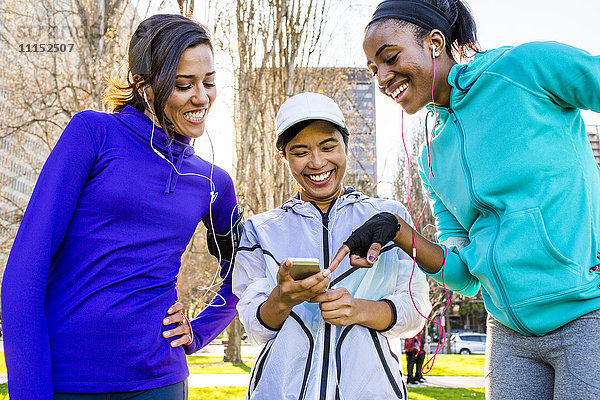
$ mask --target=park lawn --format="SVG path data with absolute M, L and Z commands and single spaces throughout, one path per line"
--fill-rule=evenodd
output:
M 448 354 L 438 354 L 435 359 L 432 370 L 426 375 L 441 376 L 483 376 L 484 374 L 485 355 L 470 355 Z M 406 362 L 404 354 L 402 360 L 403 371 L 406 376 Z
M 449 400 L 468 399 L 485 400 L 485 393 L 484 388 L 438 388 L 430 387 L 412 388 L 408 388 L 408 400 Z
M 478 389 L 436 388 L 411 388 L 408 388 L 408 400 L 450 400 L 467 399 L 484 400 L 485 397 L 483 388 Z M 221 387 L 219 388 L 191 388 L 189 394 L 189 400 L 243 400 L 246 391 L 246 387 Z
M 191 374 L 238 374 L 249 373 L 255 359 L 254 357 L 244 357 L 242 360 L 242 364 L 235 364 L 227 362 L 223 362 L 223 357 L 195 356 L 188 356 L 187 358 L 188 368 Z
M 484 356 L 472 355 L 465 356 L 450 354 L 451 355 L 441 354 L 436 357 L 435 363 L 430 375 L 449 376 L 483 376 Z M 224 363 L 221 357 L 187 356 L 190 373 L 217 374 L 233 374 L 248 373 L 256 358 L 250 357 L 244 358 L 242 364 Z M 484 389 L 474 389 L 410 387 L 408 400 L 442 400 L 469 399 L 484 400 Z M 215 388 L 190 388 L 189 400 L 240 400 L 244 398 L 246 387 L 217 387 Z M 6 384 L 1 384 L 0 389 L 0 400 L 8 399 Z M 0 372 L 6 373 L 6 367 L 4 361 L 4 355 L 1 351 Z M 406 375 L 406 362 L 403 355 L 402 365 Z
M 243 400 L 246 392 L 246 387 L 239 387 L 224 387 L 202 388 L 190 388 L 189 393 L 188 400 Z
M 427 375 L 440 376 L 483 376 L 484 362 L 484 355 L 471 355 L 441 354 L 436 357 L 433 368 Z M 190 373 L 207 374 L 233 374 L 248 373 L 255 360 L 254 358 L 244 358 L 242 364 L 238 364 L 226 363 L 222 361 L 222 357 L 188 356 L 188 365 Z M 403 355 L 402 364 L 404 373 L 406 376 L 406 361 Z
M 467 389 L 449 388 L 416 388 L 410 387 L 408 390 L 408 400 L 448 400 L 469 399 L 484 400 L 484 388 Z M 213 388 L 189 388 L 189 400 L 243 400 L 246 391 L 246 387 L 217 387 Z M 7 384 L 0 384 L 0 400 L 8 400 L 7 388 Z

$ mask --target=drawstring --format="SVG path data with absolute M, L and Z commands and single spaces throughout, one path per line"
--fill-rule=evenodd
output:
M 460 68 L 456 75 L 454 80 L 455 86 L 458 90 L 463 91 L 468 91 L 473 86 L 474 82 L 474 81 L 464 88 L 461 87 L 459 83 L 459 78 L 462 74 L 467 68 L 469 64 L 466 64 Z
M 185 152 L 187 148 L 186 146 L 178 155 L 176 161 L 176 166 L 177 170 L 181 170 L 181 168 L 184 158 Z M 177 183 L 179 175 L 177 174 L 172 174 L 174 175 L 172 181 L 170 189 L 171 192 L 173 192 Z
M 426 145 L 428 164 L 431 174 L 432 178 L 434 176 L 432 168 L 431 151 L 431 142 L 429 138 L 428 120 L 430 115 L 434 115 L 434 113 L 430 110 L 429 109 L 425 118 L 425 129 L 426 141 Z M 437 127 L 437 123 L 435 123 L 431 133 L 432 137 L 432 139 L 435 134 L 435 131 Z M 436 120 L 437 122 L 437 117 Z
M 173 169 L 169 167 L 169 176 L 166 183 L 165 190 L 165 194 L 167 194 L 171 193 L 171 182 L 173 178 Z M 167 147 L 169 160 L 172 164 L 173 163 L 173 159 L 171 143 L 167 143 Z
M 190 146 L 187 146 L 180 151 L 177 155 L 174 162 L 173 156 L 172 147 L 171 143 L 167 146 L 168 150 L 168 155 L 170 160 L 175 166 L 178 171 L 180 171 L 185 157 L 186 152 Z M 165 194 L 173 193 L 173 192 L 178 181 L 179 174 L 173 172 L 176 171 L 171 168 L 169 173 L 169 177 L 165 189 Z

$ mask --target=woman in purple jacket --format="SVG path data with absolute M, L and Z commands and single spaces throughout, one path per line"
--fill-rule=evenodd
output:
M 107 399 L 174 399 L 187 399 L 187 374 L 186 355 L 196 351 L 216 337 L 234 318 L 237 299 L 232 293 L 229 267 L 234 247 L 233 226 L 240 226 L 233 182 L 226 172 L 195 155 L 190 140 L 204 134 L 206 116 L 216 96 L 212 45 L 204 27 L 179 15 L 156 15 L 140 23 L 130 42 L 128 83 L 107 97 L 116 113 L 80 112 L 72 118 L 49 157 L 38 180 L 11 251 L 2 286 L 2 310 L 10 399 Z M 191 324 L 184 319 L 177 297 L 176 278 L 184 251 L 200 220 L 208 227 L 210 251 L 220 259 L 222 281 L 218 296 Z

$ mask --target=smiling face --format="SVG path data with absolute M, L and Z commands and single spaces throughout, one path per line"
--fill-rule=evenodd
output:
M 435 31 L 424 39 L 418 39 L 410 25 L 401 26 L 392 20 L 369 26 L 363 41 L 363 49 L 367 58 L 367 66 L 377 78 L 380 91 L 400 105 L 409 114 L 413 114 L 432 101 L 432 84 L 436 104 L 445 106 L 449 106 L 450 87 L 446 81 L 449 70 L 448 56 L 444 50 L 444 40 L 442 35 Z M 433 86 L 433 73 L 434 61 L 431 47 L 432 43 L 441 54 L 436 59 L 436 82 Z
M 165 115 L 174 125 L 174 131 L 184 136 L 195 138 L 199 137 L 204 133 L 207 114 L 216 98 L 217 92 L 215 82 L 215 74 L 213 56 L 211 49 L 207 44 L 202 44 L 186 49 L 182 55 L 176 73 L 176 80 L 174 89 L 166 103 L 164 111 Z M 153 107 L 151 87 L 148 91 L 149 102 Z M 147 115 L 152 118 L 150 111 L 146 110 Z
M 320 208 L 326 210 L 332 199 L 340 195 L 343 189 L 342 182 L 346 169 L 346 149 L 342 135 L 334 125 L 322 120 L 316 120 L 300 131 L 285 147 L 285 155 L 291 174 L 301 187 L 301 199 L 307 201 L 315 201 Z

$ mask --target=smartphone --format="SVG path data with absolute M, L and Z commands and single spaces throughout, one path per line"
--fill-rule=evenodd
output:
M 319 260 L 317 258 L 288 258 L 292 263 L 290 274 L 294 280 L 302 280 L 307 278 L 321 271 Z

